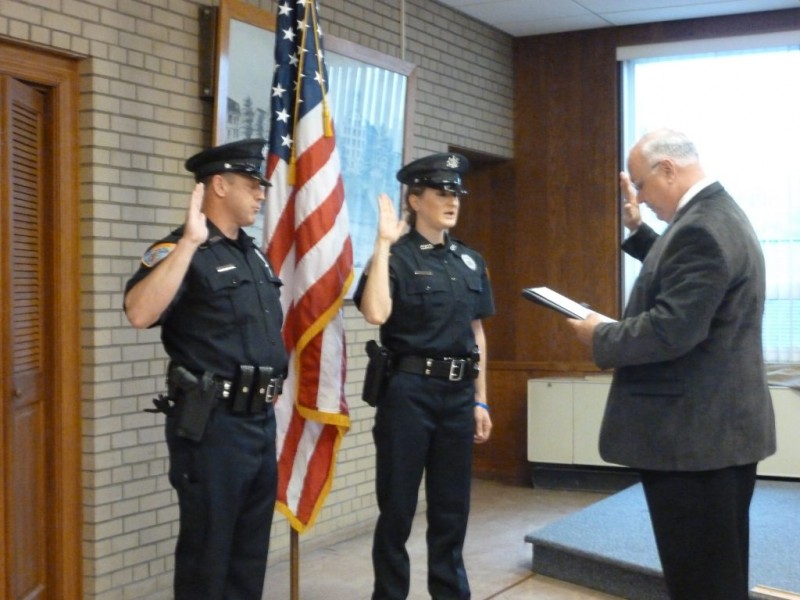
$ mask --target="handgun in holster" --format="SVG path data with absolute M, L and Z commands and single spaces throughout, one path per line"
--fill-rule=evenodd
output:
M 391 352 L 386 348 L 381 346 L 374 340 L 368 340 L 365 350 L 369 358 L 365 374 L 365 378 L 362 393 L 362 399 L 369 405 L 375 407 L 379 400 L 383 396 L 390 377 L 391 361 Z
M 175 408 L 182 394 L 182 390 L 187 390 L 192 388 L 198 384 L 198 380 L 190 371 L 183 367 L 170 363 L 167 372 L 166 382 L 167 386 L 166 394 L 160 394 L 152 400 L 154 408 L 150 408 L 144 409 L 145 412 L 154 413 L 162 413 L 168 416 L 172 416 L 175 412 Z
M 177 416 L 176 434 L 180 436 L 197 442 L 201 441 L 211 412 L 216 402 L 216 385 L 212 374 L 207 372 L 198 380 L 196 376 L 180 365 L 170 369 L 168 377 L 168 392 L 171 398 L 180 398 L 179 409 Z

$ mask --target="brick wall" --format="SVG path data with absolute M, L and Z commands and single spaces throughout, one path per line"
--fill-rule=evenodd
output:
M 121 310 L 123 285 L 135 268 L 144 246 L 182 222 L 192 182 L 183 169 L 183 159 L 199 150 L 210 137 L 211 106 L 199 99 L 198 10 L 204 3 L 185 0 L 1 0 L 0 5 L 0 35 L 82 57 L 80 141 L 82 241 L 83 452 L 85 597 L 101 600 L 169 598 L 177 511 L 175 498 L 165 475 L 167 460 L 161 418 L 141 411 L 162 388 L 165 360 L 157 330 L 137 331 L 128 325 Z M 413 156 L 444 150 L 450 145 L 507 158 L 512 154 L 512 99 L 511 38 L 429 0 L 323 0 L 321 15 L 325 32 L 418 65 Z M 333 488 L 314 528 L 300 539 L 304 547 L 345 538 L 372 528 L 376 512 L 373 490 L 374 457 L 371 436 L 372 410 L 358 399 L 365 363 L 363 344 L 376 333 L 350 304 L 345 309 L 349 347 L 348 393 L 352 410 L 352 428 L 341 446 Z M 288 556 L 289 534 L 285 518 L 276 515 L 270 561 L 284 560 Z M 251 3 L 272 11 L 272 0 Z M 405 36 L 400 22 L 405 6 Z

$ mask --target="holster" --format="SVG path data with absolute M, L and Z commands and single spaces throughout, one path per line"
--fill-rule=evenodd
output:
M 176 405 L 183 394 L 183 390 L 188 390 L 198 385 L 198 380 L 192 373 L 185 368 L 170 362 L 167 372 L 167 379 L 166 377 L 167 389 L 166 394 L 160 394 L 152 400 L 154 408 L 150 408 L 144 409 L 145 412 L 156 413 L 161 412 L 168 416 L 172 416 L 175 412 Z
M 195 376 L 184 368 L 179 366 L 170 369 L 168 377 L 168 390 L 172 398 L 181 400 L 175 403 L 179 406 L 176 428 L 176 434 L 180 436 L 197 442 L 201 441 L 211 412 L 216 402 L 216 385 L 214 381 L 213 374 L 206 372 L 199 381 Z
M 366 345 L 365 349 L 369 358 L 366 370 L 362 395 L 362 399 L 371 406 L 375 407 L 379 400 L 384 394 L 390 377 L 391 363 L 391 354 L 389 350 L 381 346 L 374 340 L 369 340 Z

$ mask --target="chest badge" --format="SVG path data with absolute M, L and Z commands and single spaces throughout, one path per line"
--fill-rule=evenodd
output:
M 466 254 L 461 254 L 461 258 L 465 265 L 472 270 L 475 271 L 477 270 L 477 265 L 474 259 L 470 255 Z

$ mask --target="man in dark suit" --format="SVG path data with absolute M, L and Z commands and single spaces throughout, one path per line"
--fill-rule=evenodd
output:
M 600 453 L 605 460 L 639 469 L 668 590 L 673 600 L 744 600 L 748 599 L 749 509 L 755 483 L 757 462 L 775 452 L 775 424 L 762 356 L 762 319 L 765 295 L 765 266 L 761 248 L 749 220 L 722 186 L 704 174 L 694 144 L 678 131 L 660 130 L 646 134 L 630 151 L 627 173 L 620 173 L 620 185 L 625 199 L 624 222 L 632 231 L 622 249 L 644 262 L 621 322 L 606 323 L 593 314 L 585 320 L 569 320 L 580 340 L 591 347 L 594 361 L 600 368 L 616 368 L 600 433 Z M 660 237 L 640 219 L 637 203 L 644 202 L 669 226 Z

